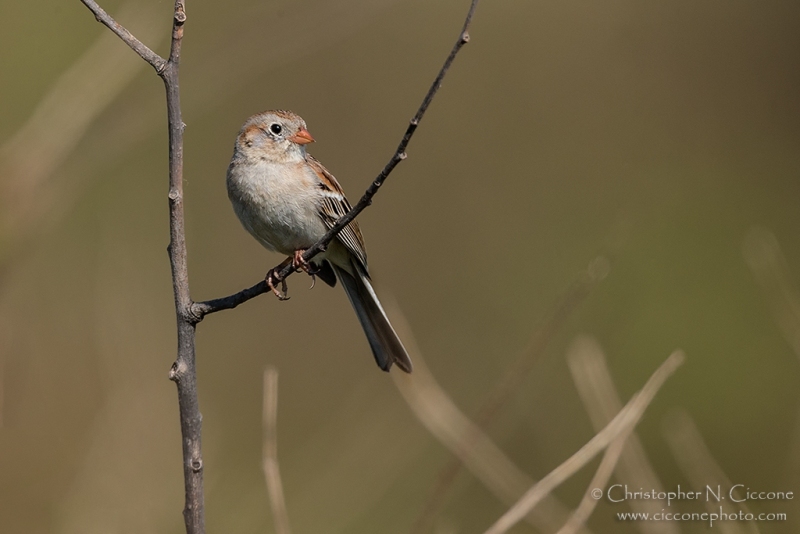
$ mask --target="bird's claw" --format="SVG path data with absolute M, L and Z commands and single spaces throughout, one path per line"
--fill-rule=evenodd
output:
M 313 265 L 305 260 L 303 256 L 305 252 L 304 248 L 299 250 L 295 251 L 292 260 L 292 265 L 295 270 L 302 271 L 312 277 L 312 283 L 309 289 L 313 289 L 315 287 L 316 279 L 316 275 L 319 271 L 319 267 Z
M 287 295 L 288 287 L 285 279 L 280 277 L 275 269 L 271 269 L 265 278 L 265 282 L 278 299 L 282 301 L 289 300 L 290 297 Z M 276 283 L 281 283 L 281 288 L 280 290 L 276 287 Z

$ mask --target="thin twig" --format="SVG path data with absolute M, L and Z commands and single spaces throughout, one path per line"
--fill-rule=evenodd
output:
M 596 455 L 622 434 L 630 431 L 640 420 L 645 410 L 667 378 L 684 362 L 684 354 L 680 351 L 674 351 L 655 372 L 640 391 L 631 399 L 623 410 L 602 430 L 568 459 L 533 486 L 500 518 L 484 534 L 503 534 L 515 525 L 546 496 L 586 464 Z
M 315 244 L 305 251 L 303 258 L 307 261 L 326 249 L 328 245 L 339 232 L 351 222 L 367 207 L 371 204 L 373 198 L 395 167 L 407 157 L 406 149 L 425 113 L 440 88 L 445 76 L 459 51 L 470 39 L 468 30 L 479 0 L 472 0 L 470 7 L 458 38 L 418 109 L 408 126 L 396 150 L 384 168 L 372 182 L 356 205 L 346 214 L 337 220 L 336 224 Z M 231 309 L 253 298 L 270 290 L 265 282 L 261 282 L 230 296 L 196 303 L 192 307 L 192 312 L 195 322 L 201 321 L 206 315 L 227 309 Z M 284 279 L 296 271 L 290 263 L 277 272 L 279 278 Z
M 152 66 L 160 76 L 161 76 L 166 65 L 166 60 L 153 51 L 138 39 L 125 28 L 118 23 L 93 0 L 81 0 L 90 10 L 94 14 L 97 21 L 105 25 L 142 58 Z
M 274 522 L 276 534 L 290 534 L 290 529 L 282 482 L 277 455 L 277 414 L 278 392 L 278 371 L 273 367 L 268 367 L 264 370 L 263 381 L 263 409 L 262 413 L 263 437 L 262 465 Z
M 187 534 L 204 534 L 203 473 L 203 462 L 201 452 L 201 416 L 198 403 L 195 355 L 195 324 L 192 319 L 188 277 L 187 255 L 185 238 L 183 196 L 183 123 L 181 113 L 179 85 L 179 66 L 184 24 L 186 20 L 184 0 L 175 0 L 174 7 L 171 45 L 169 59 L 165 60 L 145 45 L 111 17 L 92 0 L 81 0 L 92 12 L 98 21 L 105 25 L 154 68 L 165 84 L 168 116 L 169 146 L 169 186 L 170 242 L 168 250 L 170 260 L 177 322 L 177 357 L 168 375 L 177 385 L 182 439 L 185 492 L 184 518 Z
M 491 390 L 475 418 L 475 430 L 483 430 L 519 388 L 532 370 L 551 340 L 567 320 L 578 305 L 583 302 L 596 283 L 607 276 L 609 268 L 608 260 L 602 255 L 593 260 L 588 267 L 558 300 L 548 319 L 540 328 L 536 329 L 527 346 L 506 370 L 503 376 Z M 454 455 L 445 467 L 441 469 L 429 497 L 410 530 L 411 534 L 420 534 L 430 531 L 435 518 L 444 504 L 447 493 L 454 483 L 464 464 L 459 455 Z M 478 437 L 471 432 L 464 436 L 461 447 L 468 450 Z

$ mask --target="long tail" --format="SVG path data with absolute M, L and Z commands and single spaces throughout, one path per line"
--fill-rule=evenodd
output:
M 394 362 L 399 368 L 407 373 L 412 372 L 412 363 L 402 343 L 390 323 L 366 275 L 357 267 L 353 265 L 354 276 L 342 268 L 333 266 L 356 313 L 368 340 L 378 366 L 385 371 L 389 371 Z

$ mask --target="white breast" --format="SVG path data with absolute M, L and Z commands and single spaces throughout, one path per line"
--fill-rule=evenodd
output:
M 265 161 L 239 163 L 229 168 L 227 180 L 228 194 L 237 215 L 245 228 L 266 248 L 290 255 L 296 250 L 308 248 L 321 238 L 327 229 L 318 212 L 321 192 L 312 173 L 305 163 L 269 163 Z

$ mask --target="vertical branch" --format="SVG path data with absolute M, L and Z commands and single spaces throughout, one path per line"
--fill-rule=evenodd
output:
M 168 249 L 170 259 L 176 312 L 178 341 L 177 358 L 170 372 L 170 378 L 177 384 L 183 448 L 185 495 L 184 519 L 188 534 L 204 534 L 203 464 L 201 452 L 201 433 L 202 419 L 198 402 L 195 354 L 195 323 L 190 312 L 192 303 L 189 290 L 186 243 L 185 238 L 183 192 L 183 133 L 185 125 L 182 120 L 180 100 L 179 77 L 180 53 L 186 16 L 183 0 L 176 0 L 175 4 L 170 54 L 162 76 L 166 90 L 169 136 L 169 181 L 170 241 Z
M 160 57 L 110 16 L 93 0 L 81 0 L 92 12 L 97 20 L 106 26 L 154 68 L 165 84 L 168 118 L 169 140 L 169 181 L 170 243 L 168 249 L 171 267 L 177 326 L 177 357 L 168 376 L 177 384 L 183 449 L 183 461 L 185 488 L 185 500 L 184 517 L 187 534 L 204 534 L 203 465 L 201 450 L 201 416 L 198 402 L 195 357 L 195 319 L 191 312 L 192 303 L 189 290 L 184 221 L 183 190 L 183 134 L 184 126 L 181 115 L 179 81 L 179 66 L 184 24 L 186 20 L 184 0 L 175 0 L 171 44 L 168 60 Z

